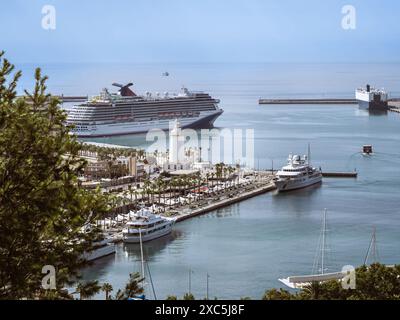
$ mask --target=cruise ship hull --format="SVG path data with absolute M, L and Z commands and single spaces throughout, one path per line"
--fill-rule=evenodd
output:
M 160 120 L 142 121 L 126 122 L 107 124 L 92 125 L 88 130 L 71 130 L 71 134 L 75 134 L 77 137 L 84 138 L 88 138 L 112 136 L 117 136 L 140 133 L 144 133 L 154 129 L 169 130 L 170 124 L 174 119 L 158 119 Z M 213 127 L 215 120 L 224 112 L 220 108 L 219 110 L 210 112 L 203 112 L 197 117 L 190 117 L 178 118 L 181 124 L 182 128 L 208 128 Z
M 318 175 L 311 177 L 307 178 L 293 179 L 282 179 L 276 180 L 274 181 L 275 185 L 280 192 L 285 191 L 289 191 L 304 188 L 322 182 L 322 175 Z

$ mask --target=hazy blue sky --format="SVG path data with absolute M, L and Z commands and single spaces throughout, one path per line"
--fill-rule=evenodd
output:
M 123 63 L 164 62 L 366 62 L 391 62 L 400 60 L 400 24 L 398 20 L 400 13 L 400 1 L 356 0 L 301 0 L 140 0 L 117 0 L 113 1 L 97 0 L 16 0 L 2 0 L 0 10 L 0 49 L 7 50 L 7 56 L 15 62 L 119 62 Z M 345 30 L 341 28 L 342 7 L 349 4 L 357 8 L 356 30 Z M 44 30 L 41 25 L 42 7 L 48 4 L 56 7 L 56 30 Z

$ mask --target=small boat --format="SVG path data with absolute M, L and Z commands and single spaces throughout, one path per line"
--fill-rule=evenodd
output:
M 101 240 L 93 242 L 93 246 L 92 249 L 83 253 L 82 258 L 87 261 L 92 261 L 115 253 L 116 252 L 115 245 L 112 238 L 104 238 Z
M 138 211 L 134 213 L 129 213 L 131 220 L 127 222 L 126 226 L 123 230 L 123 241 L 126 243 L 138 243 L 152 240 L 166 235 L 170 233 L 175 222 L 175 219 L 168 218 L 153 214 L 150 210 L 143 208 Z
M 363 153 L 361 153 L 365 156 L 368 156 L 372 154 L 373 154 L 373 152 L 372 145 L 364 145 L 363 148 Z
M 163 76 L 167 76 L 165 77 L 169 76 L 169 72 L 165 71 L 167 72 L 163 72 L 162 75 Z
M 308 149 L 308 156 L 304 155 L 302 158 L 300 155 L 289 155 L 287 165 L 277 172 L 273 182 L 279 191 L 286 191 L 298 189 L 310 186 L 322 182 L 322 173 L 320 169 L 315 168 L 311 166 L 310 159 L 310 146 Z

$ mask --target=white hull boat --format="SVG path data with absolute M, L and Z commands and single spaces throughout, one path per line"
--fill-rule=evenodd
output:
M 137 243 L 149 241 L 165 236 L 171 233 L 175 220 L 173 219 L 162 217 L 153 213 L 146 209 L 142 209 L 137 212 L 129 215 L 133 217 L 132 220 L 127 223 L 123 231 L 123 241 L 126 243 Z
M 322 174 L 320 169 L 317 169 L 311 166 L 310 161 L 310 150 L 307 157 L 306 154 L 302 157 L 298 155 L 289 155 L 287 165 L 277 172 L 273 182 L 279 191 L 288 191 L 303 188 L 322 182 Z

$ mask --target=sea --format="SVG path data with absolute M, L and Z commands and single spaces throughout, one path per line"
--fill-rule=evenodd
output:
M 294 275 L 306 275 L 311 273 L 318 250 L 324 209 L 327 210 L 326 272 L 340 271 L 344 265 L 360 266 L 364 263 L 374 228 L 376 229 L 376 254 L 370 254 L 367 263 L 377 261 L 387 264 L 400 264 L 400 113 L 370 114 L 354 105 L 258 105 L 258 98 L 353 98 L 355 89 L 368 83 L 388 91 L 391 97 L 400 97 L 400 64 L 340 64 L 206 63 L 159 64 L 59 64 L 39 65 L 48 77 L 48 90 L 54 94 L 75 95 L 96 95 L 104 86 L 112 90 L 111 82 L 133 83 L 133 90 L 138 93 L 153 92 L 178 92 L 183 85 L 192 90 L 206 91 L 219 100 L 224 112 L 215 123 L 217 129 L 254 129 L 254 147 L 255 167 L 262 169 L 278 168 L 284 165 L 289 153 L 306 154 L 308 143 L 311 147 L 313 165 L 328 171 L 358 171 L 358 178 L 324 178 L 321 185 L 286 193 L 270 192 L 177 224 L 171 235 L 144 244 L 144 255 L 150 274 L 146 276 L 146 296 L 150 299 L 163 299 L 170 295 L 181 297 L 190 289 L 196 298 L 204 298 L 208 292 L 209 297 L 221 299 L 260 298 L 267 289 L 285 287 L 278 279 Z M 134 244 L 119 244 L 115 255 L 96 260 L 91 266 L 82 270 L 82 281 L 93 280 L 111 283 L 115 291 L 124 287 L 131 273 L 140 271 L 140 248 Z M 143 134 L 85 140 L 143 148 L 150 146 Z M 18 90 L 33 88 L 33 64 L 16 65 L 24 74 Z M 361 154 L 363 144 L 372 144 L 375 153 L 367 158 Z M 93 298 L 104 299 L 104 293 L 100 293 Z M 168 71 L 168 77 L 161 74 Z

